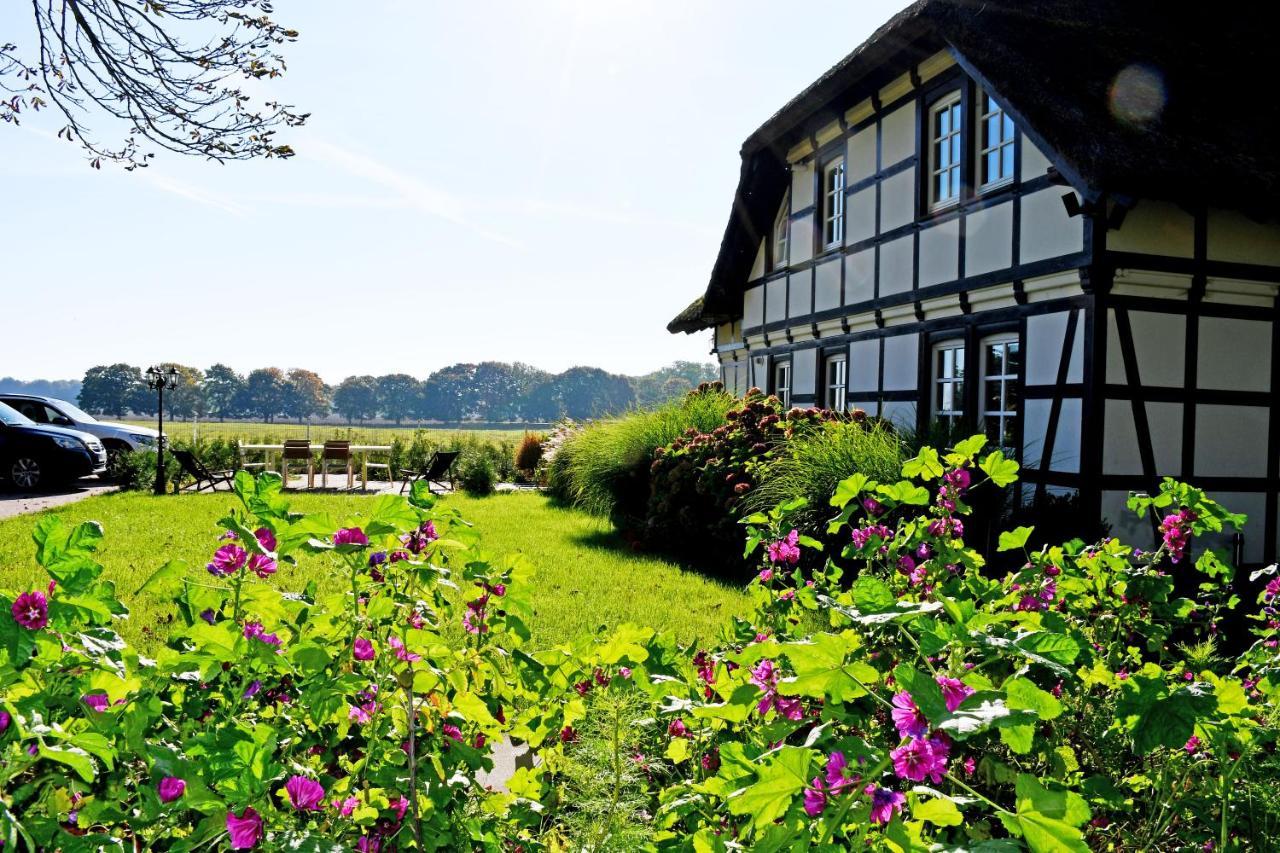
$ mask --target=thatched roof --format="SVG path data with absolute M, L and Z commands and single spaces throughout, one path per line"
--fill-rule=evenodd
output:
M 760 237 L 767 232 L 786 186 L 785 151 L 795 142 L 869 94 L 918 59 L 949 46 L 965 69 L 998 96 L 1022 129 L 1048 155 L 1064 178 L 1088 200 L 1105 195 L 1219 205 L 1253 212 L 1267 209 L 1280 191 L 1280 102 L 1265 88 L 1275 80 L 1273 36 L 1266 3 L 1232 3 L 1228 7 L 1152 0 L 920 0 L 895 16 L 865 42 L 765 122 L 743 143 L 741 179 L 699 318 L 681 315 L 668 326 L 671 331 L 694 332 L 731 313 L 751 266 Z

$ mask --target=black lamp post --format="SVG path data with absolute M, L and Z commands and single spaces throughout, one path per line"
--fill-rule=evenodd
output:
M 166 491 L 166 484 L 164 460 L 164 452 L 165 438 L 163 431 L 164 413 L 164 389 L 176 386 L 178 379 L 178 374 L 175 367 L 169 367 L 166 371 L 163 367 L 153 366 L 146 370 L 147 383 L 148 389 L 158 392 L 158 430 L 160 434 L 157 443 L 157 460 L 156 477 L 154 485 L 154 494 L 163 495 Z

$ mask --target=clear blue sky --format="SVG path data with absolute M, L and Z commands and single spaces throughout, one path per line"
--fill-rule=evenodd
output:
M 0 374 L 28 378 L 77 378 L 94 363 L 176 361 L 203 367 L 221 360 L 241 370 L 267 365 L 313 368 L 331 382 L 354 373 L 406 372 L 420 376 L 457 361 L 522 360 L 553 371 L 585 363 L 636 374 L 678 359 L 707 359 L 708 336 L 670 336 L 664 324 L 704 288 L 728 214 L 744 138 L 776 109 L 847 53 L 906 2 L 819 1 L 800 10 L 764 0 L 534 0 L 476 3 L 377 0 L 355 3 L 278 0 L 276 17 L 303 35 L 288 51 L 289 74 L 265 91 L 314 114 L 307 126 L 286 138 L 300 154 L 289 162 L 215 164 L 161 154 L 145 173 L 89 169 L 80 149 L 55 139 L 57 115 L 30 117 L 22 130 L 0 125 L 4 250 L 0 272 Z M 33 24 L 24 4 L 6 3 L 0 13 L 0 39 L 30 46 Z

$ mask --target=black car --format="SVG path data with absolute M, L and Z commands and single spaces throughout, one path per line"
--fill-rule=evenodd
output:
M 61 484 L 77 478 L 105 472 L 107 457 L 102 443 L 93 435 L 66 428 L 38 424 L 4 403 L 0 403 L 0 479 L 21 490 L 33 490 Z

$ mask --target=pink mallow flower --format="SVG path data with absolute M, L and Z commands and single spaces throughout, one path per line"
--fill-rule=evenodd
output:
M 334 799 L 331 803 L 332 807 L 338 810 L 343 817 L 350 817 L 359 804 L 359 800 L 353 796 L 349 796 L 344 799 Z
M 1201 741 L 1198 737 L 1193 735 L 1188 740 L 1184 746 L 1185 751 L 1189 754 L 1193 754 L 1200 750 Z
M 275 551 L 277 547 L 277 541 L 272 531 L 267 528 L 263 527 L 255 530 L 255 537 L 261 546 L 268 551 Z
M 892 702 L 893 706 L 892 718 L 901 737 L 920 737 L 927 733 L 929 726 L 928 721 L 908 692 L 903 691 L 894 695 Z
M 375 649 L 373 643 L 368 639 L 361 637 L 357 637 L 353 644 L 353 656 L 355 660 L 366 661 L 373 660 L 376 655 Z
M 246 807 L 239 816 L 228 810 L 226 818 L 226 827 L 230 840 L 231 850 L 253 849 L 262 838 L 263 830 L 263 823 L 259 814 L 251 807 Z
M 157 786 L 157 789 L 159 798 L 162 803 L 170 803 L 182 797 L 185 791 L 186 784 L 185 780 L 175 777 L 163 777 Z
M 888 824 L 893 818 L 896 813 L 900 813 L 905 806 L 906 798 L 904 794 L 874 785 L 868 785 L 865 789 L 865 793 L 871 798 L 871 807 L 870 818 L 873 824 L 882 825 Z
M 935 783 L 940 783 L 945 772 L 947 758 L 949 754 L 949 744 L 940 738 L 936 737 L 927 740 L 923 738 L 913 738 L 906 744 L 890 752 L 896 774 L 903 778 L 918 782 L 928 779 Z
M 758 687 L 763 693 L 757 707 L 759 714 L 766 715 L 771 708 L 784 718 L 794 721 L 803 720 L 803 708 L 799 699 L 779 696 L 776 687 L 779 675 L 772 661 L 766 659 L 757 664 L 752 671 L 751 683 Z
M 970 687 L 957 679 L 937 675 L 936 680 L 941 689 L 948 712 L 955 712 L 965 700 L 976 692 L 974 688 Z
M 340 529 L 333 534 L 333 543 L 335 546 L 346 545 L 353 545 L 363 547 L 369 545 L 369 540 L 365 533 L 358 527 Z
M 219 577 L 231 575 L 243 568 L 248 558 L 248 552 L 238 544 L 228 543 L 218 548 L 215 552 L 212 559 L 206 566 L 208 572 Z
M 767 545 L 768 558 L 771 562 L 794 565 L 799 562 L 801 554 L 798 544 L 798 533 L 797 529 L 793 529 L 782 539 Z
M 259 577 L 265 579 L 277 571 L 277 564 L 276 560 L 261 554 L 253 554 L 248 561 L 248 568 Z
M 15 600 L 11 608 L 11 614 L 19 626 L 32 631 L 39 630 L 46 626 L 48 621 L 48 606 L 45 594 L 38 591 L 31 591 L 19 595 Z
M 106 711 L 110 705 L 109 697 L 104 693 L 91 693 L 86 694 L 81 697 L 83 703 L 97 713 L 102 713 Z
M 293 775 L 286 781 L 285 788 L 294 809 L 299 811 L 316 810 L 322 808 L 325 792 L 322 786 L 319 782 L 300 775 Z
M 691 734 L 686 724 L 681 719 L 676 719 L 671 721 L 668 727 L 668 733 L 671 737 L 678 738 L 689 738 Z

